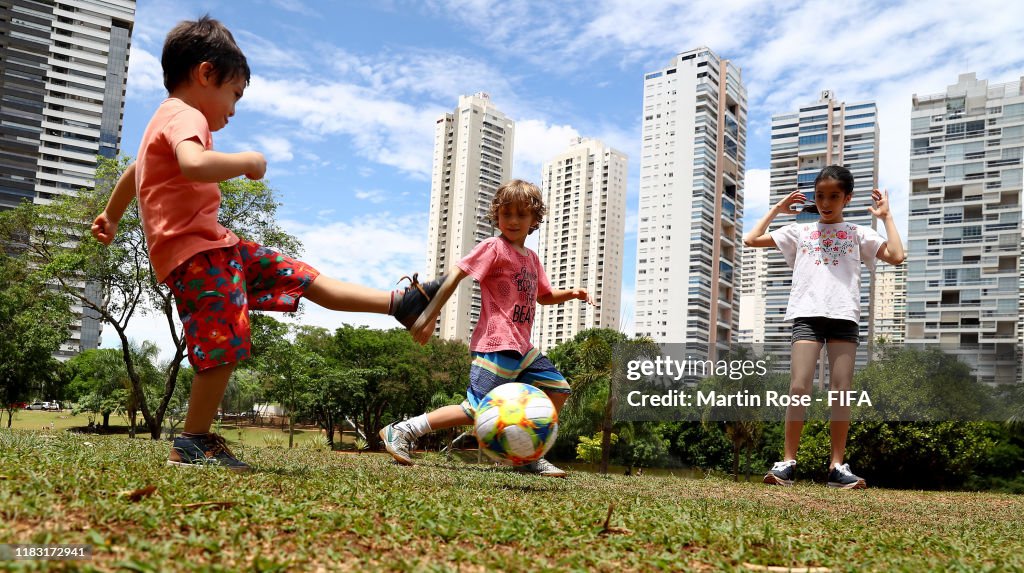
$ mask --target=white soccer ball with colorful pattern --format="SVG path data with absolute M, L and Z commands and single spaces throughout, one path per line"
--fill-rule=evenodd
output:
M 553 404 L 546 394 L 536 387 L 521 383 L 506 383 L 490 391 L 481 402 L 476 412 L 475 433 L 482 451 L 496 461 L 516 466 L 528 464 L 542 457 L 555 442 L 558 430 L 558 416 Z

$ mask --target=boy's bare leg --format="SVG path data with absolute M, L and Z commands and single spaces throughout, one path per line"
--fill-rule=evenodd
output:
M 305 298 L 319 305 L 332 310 L 356 312 L 370 312 L 384 314 L 388 313 L 391 301 L 392 292 L 370 288 L 362 285 L 340 281 L 321 274 L 308 286 L 304 294 Z
M 427 414 L 427 420 L 430 426 L 431 431 L 435 431 L 460 426 L 472 425 L 474 421 L 463 409 L 460 405 L 450 405 L 442 407 Z
M 830 389 L 836 391 L 846 391 L 852 388 L 852 381 L 854 370 L 857 347 L 855 342 L 836 340 L 828 342 L 828 354 L 830 366 Z M 830 437 L 831 445 L 831 458 L 829 469 L 843 463 L 850 424 L 850 405 L 842 406 L 835 402 L 831 407 Z
M 557 392 L 545 391 L 546 395 L 551 399 L 556 411 L 556 412 L 560 413 L 564 404 L 567 400 L 570 394 L 563 392 Z
M 183 428 L 184 432 L 192 434 L 203 434 L 208 433 L 224 395 L 230 376 L 237 364 L 231 363 L 199 372 L 195 376 L 192 384 L 187 413 Z
M 792 343 L 791 358 L 791 378 L 790 395 L 807 395 L 811 393 L 814 371 L 823 344 L 817 341 L 805 340 L 800 340 Z M 784 460 L 795 460 L 804 423 L 806 407 L 789 405 L 786 411 L 784 454 Z

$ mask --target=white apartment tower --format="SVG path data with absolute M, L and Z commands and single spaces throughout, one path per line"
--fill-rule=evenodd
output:
M 619 331 L 626 202 L 627 156 L 594 139 L 576 138 L 568 149 L 544 164 L 541 177 L 543 197 L 548 211 L 544 222 L 539 230 L 539 255 L 553 289 L 586 288 L 600 306 L 596 307 L 578 299 L 563 304 L 538 307 L 539 319 L 535 327 L 539 347 L 543 352 L 589 328 L 607 328 Z
M 843 211 L 844 221 L 861 226 L 877 228 L 876 220 L 867 209 L 872 205 L 871 193 L 878 185 L 879 132 L 876 103 L 869 101 L 847 103 L 837 100 L 832 90 L 823 90 L 818 101 L 802 106 L 795 112 L 773 115 L 771 133 L 770 205 L 774 205 L 796 189 L 806 194 L 808 205 L 814 202 L 814 180 L 822 168 L 829 165 L 840 165 L 849 169 L 854 177 L 853 198 Z M 778 249 L 770 249 L 768 254 L 764 324 L 766 351 L 774 356 L 780 369 L 788 370 L 792 323 L 784 320 L 792 284 L 792 271 Z M 866 363 L 868 347 L 873 339 L 871 303 L 871 274 L 866 265 L 861 265 L 860 336 L 862 343 L 857 359 L 860 364 Z M 779 215 L 769 228 L 774 230 L 792 223 L 814 223 L 820 218 L 817 214 L 801 213 L 795 216 Z
M 460 96 L 457 108 L 436 121 L 431 191 L 426 272 L 430 278 L 449 272 L 460 259 L 471 251 L 476 244 L 496 234 L 496 229 L 486 217 L 496 189 L 508 179 L 511 171 L 514 137 L 514 123 L 492 104 L 488 94 L 482 92 L 469 96 Z M 435 334 L 445 339 L 469 341 L 480 314 L 480 292 L 476 281 L 463 281 L 442 310 Z
M 127 0 L 0 0 L 0 185 L 0 209 L 12 207 L 23 201 L 48 202 L 54 197 L 93 187 L 98 155 L 113 158 L 119 152 L 129 51 L 136 1 Z M 63 359 L 99 345 L 100 323 L 96 317 L 77 306 L 78 319 L 73 326 L 72 338 L 62 346 L 56 357 Z M 91 296 L 100 297 L 99 289 L 91 285 L 82 285 Z
M 747 100 L 740 69 L 731 61 L 721 59 L 705 46 L 674 56 L 666 67 L 645 74 L 644 81 L 638 242 L 637 246 L 635 332 L 659 342 L 685 343 L 691 357 L 714 359 L 734 341 L 740 302 L 735 289 L 737 258 L 742 232 Z
M 874 330 L 875 339 L 884 338 L 888 343 L 899 345 L 904 342 L 906 325 L 906 285 L 907 269 L 906 265 L 895 265 L 881 264 L 877 266 L 871 287 L 873 292 Z
M 910 344 L 937 344 L 969 363 L 981 381 L 994 384 L 1016 381 L 1019 364 L 1015 346 L 1019 343 L 1021 234 L 1022 158 L 1024 142 L 1024 80 L 992 85 L 967 72 L 941 93 L 912 98 L 906 342 Z
M 736 341 L 740 344 L 753 346 L 758 355 L 763 352 L 765 333 L 764 323 L 766 298 L 765 291 L 767 280 L 767 270 L 769 249 L 747 247 L 740 244 L 740 273 L 739 286 L 740 308 Z

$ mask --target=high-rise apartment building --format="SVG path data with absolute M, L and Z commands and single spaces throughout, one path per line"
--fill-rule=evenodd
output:
M 802 106 L 795 112 L 773 115 L 771 134 L 770 204 L 774 205 L 796 189 L 806 194 L 808 205 L 814 201 L 814 180 L 822 168 L 829 165 L 841 165 L 850 169 L 855 181 L 853 197 L 843 212 L 844 220 L 857 225 L 875 228 L 874 218 L 869 212 L 872 191 L 878 186 L 878 158 L 879 132 L 876 103 L 869 101 L 847 103 L 837 100 L 831 90 L 824 90 L 818 101 Z M 784 320 L 792 283 L 792 271 L 778 249 L 770 249 L 768 254 L 764 324 L 766 351 L 776 357 L 778 368 L 788 369 L 792 324 Z M 862 264 L 860 295 L 861 300 L 860 327 L 861 341 L 871 342 L 873 336 L 871 304 L 871 272 Z M 792 223 L 815 223 L 819 218 L 818 214 L 801 213 L 795 216 L 785 215 L 777 217 L 770 227 L 770 231 Z M 862 344 L 858 354 L 858 362 L 862 364 L 867 360 L 867 344 Z
M 539 255 L 553 289 L 586 288 L 600 306 L 590 305 L 583 301 L 573 300 L 563 304 L 538 307 L 539 320 L 535 324 L 537 346 L 544 351 L 564 341 L 572 339 L 580 331 L 591 328 L 619 329 L 625 223 L 627 179 L 627 156 L 594 139 L 576 138 L 568 149 L 544 164 L 541 177 L 543 197 L 548 210 L 544 224 L 539 229 Z
M 1024 229 L 1022 229 L 1021 240 L 1021 252 L 1018 265 L 1019 273 L 1019 299 L 1018 322 L 1018 336 L 1017 359 L 1018 364 L 1024 363 Z M 1019 378 L 1021 383 L 1024 383 L 1024 368 L 1019 368 Z
M 764 322 L 766 297 L 765 292 L 769 249 L 747 247 L 740 244 L 740 270 L 739 287 L 740 307 L 738 323 L 738 333 L 736 340 L 739 344 L 752 346 L 760 354 L 763 350 L 765 334 Z
M 12 207 L 23 201 L 46 202 L 58 196 L 93 187 L 98 156 L 115 157 L 119 151 L 131 34 L 136 2 L 131 0 L 0 0 L 0 185 L 0 209 Z M 72 335 L 56 356 L 65 359 L 82 350 L 98 347 L 101 324 L 95 315 L 75 306 L 78 316 Z M 100 297 L 99 289 L 93 285 L 82 285 L 91 296 Z
M 635 332 L 659 342 L 687 343 L 687 352 L 695 358 L 714 358 L 734 341 L 740 302 L 735 290 L 738 250 L 742 235 L 747 99 L 740 68 L 730 61 L 721 59 L 705 46 L 674 56 L 666 67 L 645 74 L 644 82 L 638 242 L 637 246 Z
M 912 344 L 936 344 L 970 364 L 981 381 L 994 384 L 1018 380 L 1016 346 L 1019 342 L 1022 185 L 1022 155 L 1024 140 L 1024 79 L 996 85 L 977 79 L 975 73 L 965 73 L 942 93 L 912 98 L 906 342 Z
M 426 272 L 431 278 L 446 273 L 478 243 L 496 234 L 496 227 L 487 220 L 487 214 L 497 188 L 508 179 L 511 171 L 514 140 L 514 123 L 492 104 L 488 94 L 480 92 L 471 96 L 461 96 L 455 110 L 440 117 L 436 123 L 431 191 Z M 480 292 L 476 281 L 463 281 L 443 308 L 435 332 L 440 338 L 469 342 L 472 330 L 480 316 Z
M 905 338 L 906 300 L 906 283 L 907 269 L 906 265 L 895 265 L 881 264 L 877 266 L 871 287 L 873 292 L 874 331 L 875 341 L 883 337 L 888 344 L 902 344 Z

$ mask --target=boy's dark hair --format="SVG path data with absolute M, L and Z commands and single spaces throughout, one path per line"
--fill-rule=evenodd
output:
M 169 32 L 166 38 L 161 59 L 165 87 L 170 93 L 184 83 L 188 82 L 192 70 L 203 62 L 209 62 L 213 67 L 214 80 L 218 86 L 237 77 L 244 77 L 247 85 L 250 79 L 250 70 L 244 55 L 237 45 L 230 31 L 223 24 L 205 14 L 196 21 L 182 21 Z
M 817 176 L 814 182 L 815 188 L 821 180 L 835 180 L 843 191 L 845 195 L 852 195 L 854 186 L 854 178 L 850 170 L 845 167 L 838 165 L 830 165 L 823 168 Z
M 508 205 L 521 205 L 532 211 L 536 220 L 527 234 L 532 234 L 543 220 L 547 210 L 543 202 L 539 188 L 535 185 L 520 179 L 515 179 L 502 184 L 496 191 L 486 218 L 494 225 L 498 225 L 498 214 L 501 208 Z

